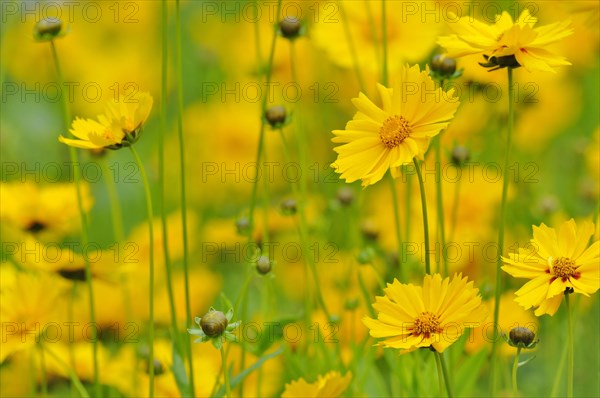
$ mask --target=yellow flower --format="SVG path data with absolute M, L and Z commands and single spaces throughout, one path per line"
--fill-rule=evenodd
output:
M 302 378 L 299 379 L 286 384 L 285 390 L 281 396 L 282 398 L 295 397 L 302 397 L 306 398 L 313 397 L 338 397 L 342 395 L 350 383 L 353 374 L 350 371 L 343 376 L 338 372 L 330 372 L 323 376 L 319 376 L 316 382 L 312 383 L 308 383 Z
M 412 67 L 405 66 L 399 75 L 399 81 L 391 89 L 377 84 L 383 107 L 378 107 L 362 93 L 352 101 L 358 111 L 352 120 L 347 123 L 345 130 L 334 130 L 332 142 L 344 144 L 333 149 L 338 153 L 338 158 L 332 166 L 348 183 L 361 179 L 363 187 L 373 184 L 380 180 L 390 167 L 395 174 L 399 167 L 412 161 L 415 156 L 422 158 L 428 147 L 431 139 L 448 125 L 459 105 L 458 98 L 454 98 L 454 88 L 447 92 L 436 86 L 430 76 L 428 67 L 422 72 L 417 64 Z
M 2 224 L 21 230 L 17 235 L 26 234 L 31 234 L 42 240 L 55 240 L 76 232 L 80 227 L 80 217 L 78 209 L 76 188 L 74 184 L 58 183 L 43 185 L 28 182 L 26 183 L 16 183 L 0 184 L 1 199 L 0 212 L 0 217 Z M 94 202 L 88 185 L 83 183 L 81 187 L 83 208 L 86 213 L 90 210 Z
M 490 61 L 495 62 L 498 67 L 510 66 L 515 67 L 522 66 L 530 72 L 535 71 L 547 71 L 554 72 L 553 66 L 570 65 L 563 57 L 554 54 L 547 50 L 546 47 L 572 34 L 573 30 L 569 28 L 570 21 L 564 21 L 537 28 L 533 28 L 537 20 L 526 7 L 515 23 L 509 13 L 505 11 L 496 17 L 495 25 L 488 25 L 468 17 L 461 17 L 457 22 L 449 25 L 455 34 L 438 38 L 438 44 L 446 48 L 450 57 L 459 57 L 474 54 L 480 54 Z M 451 17 L 456 18 L 456 14 Z
M 367 317 L 362 320 L 370 330 L 370 335 L 375 338 L 386 338 L 379 344 L 385 347 L 412 350 L 422 347 L 433 347 L 437 352 L 442 352 L 462 335 L 464 329 L 479 326 L 486 316 L 486 311 L 479 294 L 479 289 L 473 287 L 473 282 L 469 282 L 459 274 L 443 280 L 439 274 L 425 275 L 423 287 L 407 284 L 401 284 L 397 279 L 384 290 L 385 296 L 376 298 L 376 302 L 372 305 L 378 312 L 378 319 L 372 319 Z
M 134 143 L 138 139 L 141 128 L 148 117 L 154 100 L 149 93 L 144 92 L 132 98 L 122 96 L 118 101 L 107 102 L 105 114 L 98 116 L 97 120 L 77 118 L 73 121 L 70 132 L 79 140 L 70 139 L 60 136 L 59 141 L 74 147 L 88 149 L 100 148 L 117 149 Z
M 575 221 L 571 219 L 563 224 L 558 232 L 542 223 L 539 227 L 533 225 L 533 239 L 528 247 L 520 248 L 518 252 L 509 254 L 509 258 L 503 257 L 505 265 L 501 268 L 513 277 L 531 279 L 514 294 L 518 297 L 514 300 L 526 309 L 536 306 L 535 315 L 540 316 L 544 314 L 553 315 L 557 310 L 567 289 L 588 296 L 599 289 L 600 275 L 600 240 L 588 247 L 588 243 L 594 232 L 594 225 L 587 221 L 578 229 Z

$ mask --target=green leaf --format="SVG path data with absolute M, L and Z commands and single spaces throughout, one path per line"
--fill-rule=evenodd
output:
M 176 383 L 180 392 L 182 397 L 190 396 L 191 398 L 192 394 L 191 387 L 187 375 L 184 362 L 182 357 L 177 351 L 175 344 L 173 344 L 173 364 L 171 369 L 173 373 Z
M 486 350 L 482 350 L 472 356 L 468 356 L 462 364 L 454 374 L 453 386 L 455 390 L 454 392 L 456 396 L 462 396 L 469 395 L 479 375 L 487 356 Z
M 231 389 L 233 389 L 246 378 L 249 374 L 258 369 L 268 360 L 275 357 L 279 355 L 283 352 L 283 348 L 281 347 L 275 351 L 269 354 L 263 356 L 257 361 L 252 365 L 242 371 L 230 380 L 230 385 Z M 214 396 L 220 397 L 225 395 L 225 389 L 223 385 Z

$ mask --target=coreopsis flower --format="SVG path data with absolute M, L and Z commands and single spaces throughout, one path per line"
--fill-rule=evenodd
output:
M 131 98 L 121 96 L 118 101 L 107 102 L 105 114 L 97 116 L 97 120 L 77 118 L 73 121 L 70 131 L 77 139 L 71 139 L 60 136 L 58 141 L 74 147 L 88 149 L 96 149 L 100 148 L 117 149 L 134 144 L 139 138 L 142 127 L 149 115 L 153 102 L 153 98 L 149 93 L 143 92 Z
M 401 165 L 412 163 L 414 157 L 422 159 L 429 146 L 430 140 L 449 124 L 459 105 L 459 101 L 454 95 L 454 88 L 446 92 L 441 88 L 437 88 L 430 76 L 428 67 L 423 71 L 416 65 L 411 67 L 405 66 L 399 75 L 398 81 L 391 89 L 378 84 L 382 107 L 376 105 L 362 93 L 352 101 L 358 111 L 352 120 L 347 123 L 345 130 L 334 130 L 333 142 L 342 144 L 334 149 L 339 155 L 332 166 L 348 183 L 361 179 L 363 187 L 373 184 L 380 180 L 390 168 L 395 175 Z
M 515 278 L 524 278 L 531 279 L 514 294 L 518 297 L 514 300 L 526 309 L 536 307 L 535 315 L 540 316 L 544 314 L 552 315 L 557 311 L 565 292 L 575 292 L 588 296 L 598 290 L 600 286 L 600 240 L 588 247 L 588 243 L 594 232 L 594 224 L 586 222 L 578 228 L 575 222 L 572 218 L 563 224 L 558 232 L 542 223 L 539 227 L 533 225 L 533 238 L 527 247 L 519 249 L 517 253 L 509 253 L 509 258 L 503 257 L 504 265 L 502 269 Z
M 487 312 L 479 294 L 479 289 L 473 287 L 473 282 L 469 282 L 461 274 L 455 275 L 452 279 L 448 278 L 443 279 L 439 274 L 425 275 L 423 287 L 410 284 L 403 284 L 396 280 L 384 290 L 385 296 L 377 297 L 373 307 L 378 313 L 377 319 L 364 317 L 363 322 L 370 330 L 370 335 L 375 338 L 385 338 L 379 344 L 385 347 L 401 349 L 410 351 L 422 347 L 430 347 L 441 353 L 453 343 L 459 339 L 465 329 L 479 326 L 485 318 Z
M 352 378 L 352 373 L 348 372 L 343 376 L 338 372 L 329 372 L 323 376 L 319 376 L 316 382 L 312 383 L 309 383 L 302 378 L 293 381 L 285 385 L 285 389 L 281 397 L 284 398 L 301 397 L 305 398 L 314 397 L 340 397 L 348 387 Z
M 538 20 L 525 8 L 515 23 L 508 12 L 504 11 L 501 15 L 496 16 L 495 24 L 489 25 L 476 20 L 471 17 L 462 17 L 455 23 L 448 24 L 455 34 L 438 38 L 438 44 L 446 49 L 449 57 L 458 57 L 475 54 L 482 54 L 488 63 L 483 66 L 497 68 L 522 66 L 529 71 L 544 71 L 555 72 L 552 67 L 571 64 L 562 57 L 554 54 L 547 49 L 548 46 L 572 34 L 573 30 L 569 28 L 571 22 L 567 20 L 536 28 L 533 27 Z M 454 14 L 453 19 L 457 18 Z

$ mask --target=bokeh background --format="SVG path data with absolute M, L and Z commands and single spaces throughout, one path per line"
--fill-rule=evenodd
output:
M 377 1 L 283 1 L 282 15 L 275 15 L 276 2 L 181 0 L 182 32 L 183 125 L 188 212 L 190 283 L 193 316 L 202 316 L 211 306 L 222 308 L 239 297 L 253 252 L 235 226 L 248 215 L 261 119 L 262 96 L 269 95 L 268 105 L 284 105 L 291 119 L 283 132 L 292 148 L 293 167 L 286 163 L 279 131 L 266 129 L 264 162 L 272 162 L 272 178 L 260 180 L 254 237 L 259 243 L 266 229 L 274 246 L 272 272 L 251 278 L 246 324 L 256 323 L 263 332 L 231 346 L 233 374 L 240 372 L 239 354 L 242 346 L 250 354 L 245 367 L 281 347 L 282 352 L 257 367 L 244 382 L 244 396 L 279 396 L 287 382 L 302 377 L 310 381 L 332 369 L 354 373 L 346 396 L 436 395 L 434 362 L 423 353 L 402 357 L 376 349 L 360 319 L 370 313 L 364 294 L 381 295 L 380 283 L 394 278 L 399 258 L 416 282 L 423 262 L 421 212 L 415 173 L 408 170 L 397 182 L 403 234 L 410 247 L 397 248 L 389 187 L 383 182 L 365 189 L 339 181 L 330 166 L 335 159 L 331 130 L 343 128 L 354 112 L 351 101 L 362 88 L 373 98 L 381 69 L 380 7 Z M 34 41 L 33 28 L 39 19 L 60 15 L 68 34 L 56 40 L 72 116 L 96 117 L 106 101 L 137 91 L 150 91 L 155 104 L 137 147 L 150 177 L 155 200 L 156 308 L 157 337 L 154 356 L 163 364 L 156 381 L 157 396 L 179 396 L 174 372 L 159 203 L 157 135 L 164 135 L 168 250 L 174 268 L 173 283 L 181 330 L 185 325 L 180 204 L 179 142 L 177 136 L 177 91 L 175 3 L 168 0 L 167 129 L 162 131 L 159 120 L 161 89 L 161 1 L 2 1 L 0 12 L 2 101 L 0 122 L 2 255 L 1 274 L 2 341 L 1 396 L 28 396 L 39 394 L 44 366 L 50 395 L 63 396 L 71 390 L 67 363 L 88 389 L 92 378 L 91 345 L 85 329 L 89 297 L 76 272 L 82 268 L 79 219 L 68 149 L 56 137 L 67 134 L 50 44 Z M 450 12 L 469 13 L 489 23 L 500 9 L 517 15 L 526 6 L 542 25 L 569 18 L 575 33 L 552 48 L 573 63 L 554 74 L 516 70 L 516 120 L 509 196 L 506 247 L 511 251 L 528 243 L 532 225 L 557 225 L 570 218 L 598 221 L 599 163 L 599 7 L 597 1 L 480 1 L 475 3 L 388 1 L 389 72 L 392 77 L 404 63 L 425 65 L 441 50 L 434 42 L 449 31 Z M 92 246 L 95 296 L 100 337 L 100 376 L 106 396 L 144 396 L 147 392 L 148 250 L 144 193 L 139 172 L 127 150 L 95 154 L 79 151 Z M 439 165 L 429 153 L 424 166 L 433 240 L 436 236 L 435 167 L 441 167 L 448 241 L 454 244 L 450 269 L 473 278 L 485 300 L 493 300 L 496 237 L 507 114 L 507 74 L 482 69 L 476 56 L 457 60 L 464 74 L 454 82 L 462 102 L 456 117 L 442 137 L 443 157 Z M 506 332 L 514 323 L 536 325 L 541 342 L 534 352 L 537 358 L 519 371 L 521 393 L 531 396 L 565 395 L 562 373 L 557 373 L 566 342 L 566 312 L 538 319 L 512 302 L 512 294 L 522 282 L 506 279 L 500 324 Z M 599 396 L 598 295 L 577 298 L 575 394 L 581 396 Z M 458 395 L 477 396 L 487 393 L 489 340 L 484 329 L 476 329 L 449 350 Z M 321 337 L 303 324 L 306 279 L 303 255 L 315 256 L 322 294 L 338 320 L 330 324 L 318 310 L 312 314 Z M 220 377 L 220 353 L 208 344 L 194 344 L 196 394 L 209 397 Z M 292 196 L 291 184 L 298 171 L 305 176 L 310 252 L 298 248 L 297 216 L 282 213 L 281 203 Z M 298 16 L 303 22 L 303 35 L 292 43 L 279 35 L 276 39 L 271 87 L 265 86 L 264 73 L 275 24 L 285 16 Z M 265 338 L 265 322 L 299 325 L 304 335 L 296 342 L 293 335 Z M 123 237 L 119 240 L 112 221 L 110 190 L 105 179 L 113 180 L 122 212 Z M 503 347 L 501 389 L 508 396 L 513 349 Z M 461 169 L 452 164 L 452 152 L 457 145 L 468 148 L 471 163 Z M 300 159 L 297 149 L 300 141 L 308 143 L 307 159 Z M 55 354 L 40 356 L 36 339 Z M 65 322 L 77 322 L 70 337 Z M 352 36 L 357 65 L 347 36 Z M 49 324 L 63 332 L 57 338 Z M 438 265 L 439 249 L 432 259 Z

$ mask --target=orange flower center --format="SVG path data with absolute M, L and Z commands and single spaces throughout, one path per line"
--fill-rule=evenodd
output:
M 411 128 L 408 121 L 403 116 L 393 115 L 386 119 L 379 131 L 381 141 L 387 148 L 393 148 L 401 144 L 406 138 L 410 136 Z
M 440 331 L 440 324 L 438 316 L 430 312 L 423 312 L 415 319 L 413 329 L 413 335 L 422 335 L 426 338 L 429 338 L 431 333 L 436 333 Z
M 572 276 L 576 273 L 576 265 L 574 261 L 568 258 L 564 257 L 560 257 L 553 260 L 552 265 L 552 270 L 554 275 L 560 278 L 568 278 Z

